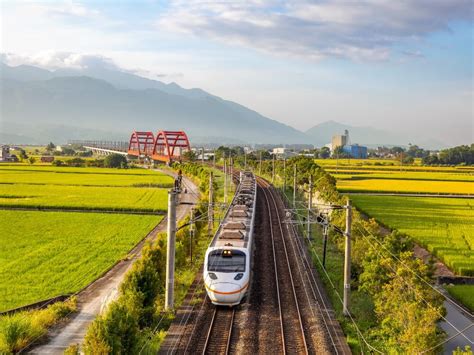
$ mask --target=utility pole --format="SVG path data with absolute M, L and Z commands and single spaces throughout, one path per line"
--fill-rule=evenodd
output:
M 225 157 L 224 158 L 224 204 L 227 204 L 227 163 Z
M 189 228 L 190 234 L 190 260 L 191 266 L 193 263 L 193 248 L 194 230 L 194 208 L 191 208 L 190 215 L 190 230 Z
M 214 149 L 213 160 L 213 168 L 217 167 L 216 166 L 216 152 Z
M 274 184 L 275 174 L 275 154 L 273 154 L 272 167 L 272 184 Z
M 201 150 L 202 154 L 201 155 L 201 162 L 203 166 L 204 164 L 204 147 L 202 147 Z
M 248 170 L 247 169 L 247 153 L 244 147 L 244 171 Z
M 209 177 L 209 195 L 208 214 L 208 235 L 210 236 L 212 235 L 213 225 L 213 177 L 213 173 L 211 170 Z
M 325 268 L 326 258 L 327 245 L 328 233 L 328 225 L 324 225 L 323 230 L 323 268 Z
M 350 287 L 351 269 L 351 234 L 352 212 L 351 202 L 348 198 L 345 208 L 346 208 L 346 217 L 345 240 L 345 248 L 344 271 L 344 282 L 343 305 L 343 314 L 347 316 L 350 315 L 349 310 Z
M 262 151 L 260 151 L 259 162 L 259 176 L 261 176 L 262 172 Z
M 311 239 L 311 225 L 310 221 L 311 217 L 312 199 L 313 185 L 312 176 L 310 176 L 309 179 L 309 192 L 308 203 L 307 222 L 307 233 L 308 239 Z
M 293 190 L 293 208 L 296 208 L 296 184 L 297 166 L 295 161 L 294 168 L 294 173 Z
M 176 199 L 177 195 L 176 191 L 173 189 L 168 192 L 168 214 L 167 237 L 167 254 L 166 277 L 165 309 L 170 310 L 174 308 L 174 282 L 175 260 L 175 249 L 176 227 Z

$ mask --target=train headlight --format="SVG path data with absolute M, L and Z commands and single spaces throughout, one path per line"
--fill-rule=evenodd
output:
M 238 280 L 242 279 L 242 278 L 244 274 L 242 273 L 238 273 L 234 278 L 234 280 Z
M 212 280 L 216 280 L 217 278 L 216 274 L 215 274 L 211 272 L 207 274 L 209 275 L 209 276 Z

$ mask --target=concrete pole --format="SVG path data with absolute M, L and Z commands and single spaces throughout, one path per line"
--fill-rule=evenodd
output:
M 273 154 L 272 167 L 272 184 L 274 184 L 275 176 L 275 154 Z
M 295 162 L 294 167 L 294 173 L 293 190 L 293 208 L 296 208 L 296 182 L 297 170 L 297 166 Z
M 216 152 L 214 149 L 213 160 L 213 168 L 217 167 L 216 166 Z
M 165 310 L 172 310 L 174 307 L 174 282 L 175 260 L 175 249 L 176 227 L 176 193 L 173 189 L 168 192 L 168 215 L 167 238 L 167 254 L 166 277 Z
M 202 152 L 201 157 L 201 162 L 203 166 L 204 162 L 204 147 L 201 148 L 201 154 Z
M 209 194 L 208 213 L 208 235 L 210 236 L 212 235 L 213 225 L 213 177 L 213 173 L 211 170 L 209 177 Z
M 284 158 L 283 163 L 283 170 L 284 180 L 283 191 L 285 195 L 286 192 L 286 158 Z
M 343 314 L 347 316 L 349 315 L 350 289 L 351 267 L 351 234 L 352 212 L 351 202 L 348 198 L 345 208 L 346 208 L 346 217 L 345 240 L 345 248 L 344 271 L 344 282 L 343 305 Z
M 262 171 L 262 153 L 260 150 L 259 165 L 259 174 L 261 177 Z
M 245 150 L 244 151 L 244 171 L 248 170 L 247 169 L 247 154 Z
M 311 238 L 311 224 L 310 222 L 311 216 L 312 202 L 313 186 L 312 176 L 310 176 L 309 181 L 309 189 L 308 204 L 307 223 L 307 235 L 310 240 Z
M 194 220 L 193 222 L 194 216 L 194 208 L 191 208 L 190 215 L 190 255 L 190 260 L 191 266 L 193 263 L 193 248 L 194 230 Z
M 228 203 L 227 202 L 227 163 L 225 157 L 224 159 L 224 204 Z

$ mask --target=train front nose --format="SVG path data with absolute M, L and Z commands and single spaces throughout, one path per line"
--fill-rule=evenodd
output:
M 245 291 L 240 284 L 227 282 L 213 282 L 210 286 L 206 285 L 207 290 L 210 298 L 213 303 L 221 305 L 234 305 L 239 303 L 243 292 Z

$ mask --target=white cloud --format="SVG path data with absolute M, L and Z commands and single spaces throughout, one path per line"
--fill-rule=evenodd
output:
M 325 57 L 336 57 L 360 60 L 383 60 L 388 58 L 392 47 L 404 41 L 420 38 L 436 31 L 449 30 L 449 22 L 457 20 L 471 20 L 473 16 L 471 0 L 403 0 L 399 1 L 387 0 L 372 0 L 358 1 L 336 0 L 281 2 L 277 1 L 229 2 L 206 2 L 197 1 L 175 1 L 166 12 L 161 14 L 157 22 L 157 27 L 161 30 L 165 30 L 214 39 L 227 43 L 237 44 L 273 53 L 317 59 Z

